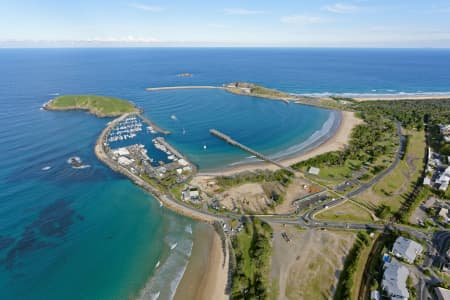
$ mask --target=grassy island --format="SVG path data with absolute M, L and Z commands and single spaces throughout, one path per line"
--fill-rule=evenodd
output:
M 112 117 L 121 115 L 125 113 L 137 113 L 140 111 L 133 104 L 125 100 L 106 96 L 86 95 L 66 95 L 55 98 L 43 106 L 44 108 L 50 110 L 86 110 L 90 113 L 99 117 Z

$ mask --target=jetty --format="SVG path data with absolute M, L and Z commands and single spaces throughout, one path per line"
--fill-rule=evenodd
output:
M 157 125 L 149 119 L 143 115 L 142 114 L 138 114 L 139 118 L 140 118 L 149 125 L 156 131 L 165 135 L 171 134 L 170 133 L 170 131 L 162 129 L 162 128 Z
M 249 153 L 262 160 L 275 165 L 282 169 L 292 173 L 292 174 L 296 174 L 295 170 L 290 167 L 285 166 L 263 154 L 256 151 L 236 141 L 229 136 L 215 129 L 210 129 L 210 133 L 215 136 L 223 140 L 229 144 L 233 146 L 237 147 Z
M 224 89 L 224 87 L 218 86 L 172 86 L 170 87 L 161 87 L 147 88 L 146 91 L 151 92 L 155 91 L 174 90 L 193 89 Z
M 204 211 L 200 211 L 181 202 L 176 200 L 170 193 L 154 186 L 122 165 L 118 164 L 117 161 L 113 160 L 109 154 L 111 150 L 107 147 L 106 138 L 112 129 L 119 123 L 131 115 L 127 113 L 108 123 L 107 127 L 103 130 L 97 139 L 94 150 L 97 158 L 111 168 L 113 170 L 126 176 L 136 184 L 154 196 L 166 207 L 174 211 L 175 212 L 194 219 L 210 223 L 221 221 L 223 218 Z

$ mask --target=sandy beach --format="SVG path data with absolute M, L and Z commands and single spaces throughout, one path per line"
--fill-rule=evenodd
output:
M 421 100 L 442 99 L 450 99 L 450 94 L 438 94 L 434 95 L 394 95 L 390 96 L 386 95 L 376 96 L 358 97 L 352 98 L 356 101 L 362 102 L 365 101 L 372 101 L 381 100 L 385 101 L 406 100 Z
M 349 142 L 352 129 L 357 125 L 362 123 L 363 121 L 355 116 L 355 112 L 341 111 L 341 122 L 334 135 L 316 147 L 308 151 L 294 154 L 279 160 L 281 164 L 288 166 L 324 153 L 341 149 Z M 222 169 L 224 170 L 200 171 L 197 176 L 227 176 L 247 171 L 254 171 L 260 169 L 276 170 L 279 167 L 265 162 L 256 162 L 254 163 L 242 164 Z
M 196 232 L 195 235 L 194 244 L 191 257 L 186 270 L 175 294 L 174 300 L 208 300 L 210 299 L 225 300 L 229 298 L 225 293 L 228 276 L 228 257 L 224 258 L 222 247 L 222 243 L 219 236 L 210 225 L 203 224 Z

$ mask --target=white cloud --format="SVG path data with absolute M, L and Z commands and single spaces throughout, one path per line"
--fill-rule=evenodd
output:
M 280 21 L 283 23 L 287 24 L 304 25 L 318 23 L 322 21 L 322 19 L 318 17 L 314 16 L 300 15 L 291 15 L 289 16 L 285 16 L 281 17 Z
M 264 14 L 265 12 L 261 10 L 253 10 L 234 8 L 226 8 L 228 9 L 224 9 L 225 14 L 234 15 L 251 15 Z
M 160 12 L 164 10 L 162 7 L 158 6 L 154 6 L 142 4 L 136 3 L 132 3 L 128 5 L 134 8 L 146 11 L 153 12 Z
M 360 11 L 362 8 L 359 6 L 352 5 L 339 3 L 336 3 L 336 4 L 324 6 L 323 9 L 330 12 L 337 13 L 354 13 Z
M 157 39 L 150 37 L 137 37 L 130 35 L 129 36 L 123 37 L 98 37 L 91 39 L 86 40 L 86 42 L 111 43 L 157 43 L 161 41 Z

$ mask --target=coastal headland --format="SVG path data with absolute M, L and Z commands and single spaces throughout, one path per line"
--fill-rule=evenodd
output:
M 174 90 L 193 89 L 216 89 L 223 90 L 230 93 L 238 95 L 281 101 L 285 103 L 295 103 L 333 109 L 347 109 L 348 101 L 340 98 L 324 97 L 316 97 L 292 94 L 250 83 L 244 82 L 233 82 L 219 86 L 181 86 L 153 87 L 145 89 L 149 92 Z
M 125 100 L 113 97 L 92 95 L 65 95 L 53 99 L 43 105 L 43 108 L 47 110 L 59 111 L 78 110 L 84 110 L 98 117 L 115 117 L 120 116 L 125 113 L 138 113 L 143 111 L 137 108 L 131 103 Z

